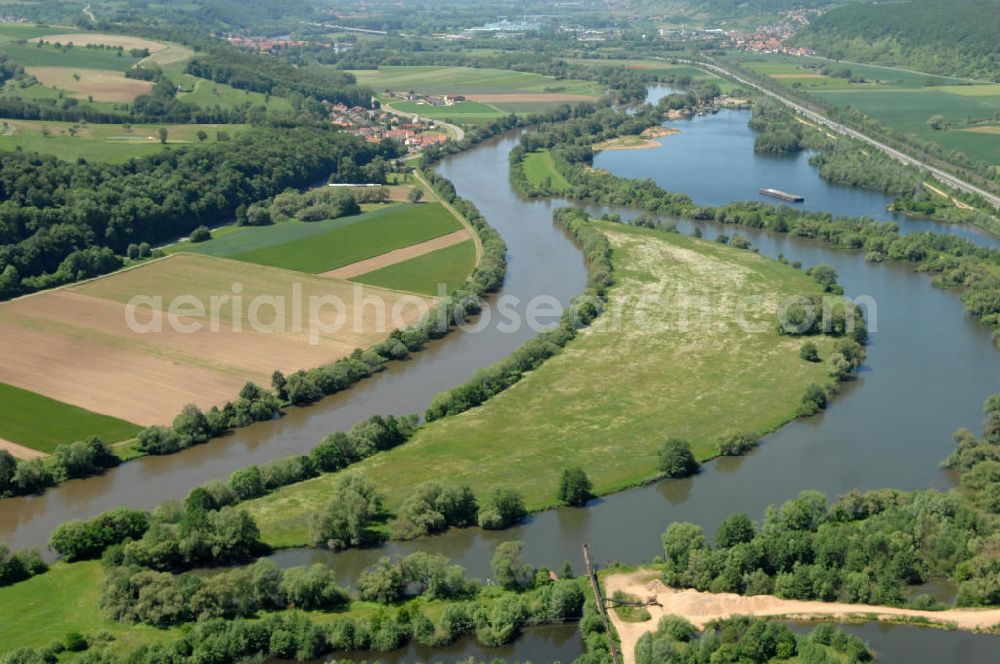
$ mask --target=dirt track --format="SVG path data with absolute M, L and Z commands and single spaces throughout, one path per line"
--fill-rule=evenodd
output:
M 905 618 L 924 618 L 933 622 L 949 624 L 963 630 L 981 630 L 1000 623 L 1000 608 L 986 609 L 954 609 L 942 611 L 925 611 L 895 607 L 813 601 L 787 600 L 772 596 L 743 596 L 730 593 L 714 593 L 668 588 L 660 581 L 658 572 L 646 571 L 610 575 L 603 579 L 605 594 L 609 597 L 619 590 L 643 600 L 654 597 L 660 606 L 653 605 L 646 607 L 652 619 L 641 623 L 626 623 L 619 619 L 614 611 L 609 613 L 621 640 L 624 664 L 635 664 L 634 649 L 639 638 L 648 631 L 655 630 L 660 617 L 670 614 L 682 616 L 700 629 L 713 620 L 738 615 L 795 617 L 799 618 L 820 617 L 848 618 L 858 616 L 873 616 L 880 620 L 889 620 Z
M 321 274 L 321 276 L 343 279 L 347 279 L 371 272 L 381 268 L 421 256 L 436 250 L 449 247 L 471 239 L 469 232 L 463 229 L 430 240 L 392 251 L 367 259 Z

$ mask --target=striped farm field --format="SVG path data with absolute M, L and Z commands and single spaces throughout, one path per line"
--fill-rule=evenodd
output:
M 322 233 L 231 255 L 237 260 L 311 273 L 325 272 L 462 229 L 462 224 L 439 203 L 422 203 L 399 205 L 375 214 L 358 216 L 355 221 Z
M 389 312 L 398 304 L 398 325 L 414 324 L 432 303 L 429 299 L 340 280 L 243 262 L 191 254 L 177 254 L 68 288 L 43 292 L 0 304 L 0 382 L 87 410 L 141 425 L 170 423 L 183 406 L 193 403 L 204 409 L 234 398 L 247 380 L 267 385 L 274 370 L 289 372 L 325 364 L 386 338 L 396 320 L 386 317 L 381 325 L 375 306 L 355 311 L 356 298 L 381 301 Z M 310 304 L 322 298 L 337 298 L 343 305 L 343 317 L 334 305 L 311 311 Z M 74 438 L 90 432 L 81 427 L 73 430 Z M 51 445 L 56 438 L 33 442 Z M 128 303 L 136 304 L 130 316 Z M 8 403 L 0 400 L 5 414 Z
M 475 265 L 476 253 L 474 241 L 471 239 L 354 277 L 350 280 L 370 285 L 436 296 L 449 293 L 462 286 Z

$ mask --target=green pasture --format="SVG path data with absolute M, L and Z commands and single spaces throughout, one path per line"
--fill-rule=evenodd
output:
M 139 426 L 116 418 L 96 413 L 0 382 L 0 409 L 4 414 L 0 421 L 0 438 L 46 453 L 52 453 L 59 444 L 82 440 L 91 435 L 99 436 L 106 442 L 115 442 L 132 437 L 140 430 Z
M 560 192 L 569 187 L 569 183 L 563 175 L 557 169 L 550 151 L 546 149 L 526 154 L 524 159 L 523 166 L 524 173 L 529 182 L 534 185 L 543 185 L 551 187 Z
M 455 245 L 441 249 L 352 278 L 351 280 L 369 285 L 435 296 L 450 293 L 464 284 L 475 265 L 476 256 L 475 243 L 470 239 Z M 439 290 L 439 284 L 445 285 Z
M 502 69 L 438 66 L 385 66 L 375 70 L 358 70 L 352 71 L 360 84 L 369 86 L 379 92 L 386 90 L 397 91 L 413 91 L 419 94 L 468 94 L 541 93 L 546 92 L 600 96 L 602 92 L 601 86 L 596 82 L 569 79 L 563 80 L 537 74 Z
M 322 233 L 231 255 L 234 259 L 276 267 L 311 273 L 321 273 L 434 238 L 461 229 L 462 224 L 441 205 L 436 203 L 398 205 L 379 213 L 357 217 L 356 222 Z
M 233 138 L 249 129 L 249 125 L 184 124 L 180 125 L 131 125 L 12 120 L 0 120 L 0 150 L 18 150 L 53 155 L 66 160 L 85 159 L 89 161 L 116 163 L 161 152 L 164 148 L 159 137 L 160 127 L 168 130 L 167 146 L 208 145 L 218 143 L 218 134 L 221 130 Z M 204 142 L 198 139 L 198 131 L 203 131 L 208 135 Z
M 126 50 L 120 57 L 117 51 L 109 49 L 89 48 L 82 45 L 60 48 L 53 44 L 0 42 L 0 52 L 4 53 L 14 62 L 25 67 L 62 67 L 76 69 L 97 69 L 101 70 L 126 71 L 138 62 L 140 58 L 131 57 Z M 53 40 L 59 39 L 53 36 Z
M 568 466 L 581 466 L 593 481 L 596 493 L 605 495 L 656 477 L 656 451 L 669 436 L 687 439 L 700 460 L 714 456 L 717 437 L 728 429 L 766 434 L 793 418 L 807 385 L 830 383 L 824 364 L 807 362 L 798 357 L 802 340 L 777 335 L 775 320 L 778 302 L 794 295 L 819 292 L 819 286 L 801 271 L 751 252 L 689 237 L 603 223 L 613 245 L 616 284 L 610 289 L 608 311 L 563 350 L 510 388 L 478 408 L 425 425 L 410 442 L 353 465 L 350 472 L 362 472 L 387 494 L 389 509 L 396 507 L 433 468 L 436 476 L 480 490 L 506 486 L 522 492 L 530 510 L 538 510 L 555 505 L 560 473 Z M 287 547 L 306 543 L 309 514 L 323 505 L 338 474 L 328 474 L 280 489 L 269 496 L 246 503 L 270 544 Z M 714 303 L 711 324 L 681 324 L 686 298 Z M 650 306 L 647 298 L 678 297 L 677 306 Z M 744 314 L 739 303 L 751 297 L 767 303 Z M 814 338 L 824 358 L 831 350 L 829 338 Z

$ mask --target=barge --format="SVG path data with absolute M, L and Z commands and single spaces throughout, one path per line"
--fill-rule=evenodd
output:
M 786 192 L 771 188 L 762 188 L 758 191 L 762 194 L 791 202 L 804 202 L 804 197 L 800 195 L 788 193 Z

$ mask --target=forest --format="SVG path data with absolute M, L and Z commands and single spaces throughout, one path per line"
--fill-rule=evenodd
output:
M 996 48 L 996 37 L 1000 32 L 1000 9 L 996 0 L 954 0 L 944 3 L 934 0 L 909 0 L 889 7 L 879 3 L 847 3 L 822 15 L 794 37 L 794 44 L 808 46 L 833 59 L 886 64 L 937 73 L 996 81 L 1000 80 L 1000 63 Z
M 237 209 L 275 195 L 290 187 L 301 187 L 325 178 L 346 162 L 359 167 L 377 157 L 394 158 L 399 146 L 391 142 L 375 145 L 333 130 L 306 127 L 289 129 L 269 128 L 206 148 L 182 148 L 116 165 L 63 162 L 57 159 L 14 152 L 0 154 L 0 299 L 105 273 L 122 265 L 116 255 L 123 255 L 130 244 L 144 242 L 154 244 L 180 236 L 202 225 L 214 226 L 233 217 Z

